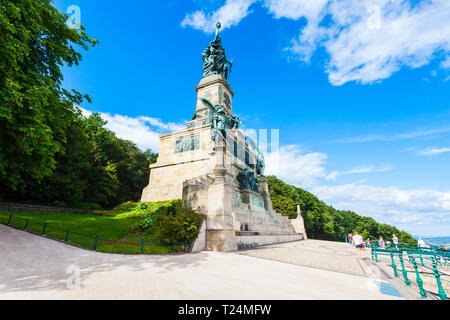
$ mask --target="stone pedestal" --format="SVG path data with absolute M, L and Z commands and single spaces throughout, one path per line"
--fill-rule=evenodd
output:
M 217 105 L 219 104 L 224 106 L 229 115 L 233 115 L 232 103 L 232 99 L 234 95 L 228 83 L 224 81 L 221 75 L 213 75 L 202 79 L 200 83 L 196 88 L 198 96 L 197 101 L 195 117 L 198 118 L 204 117 L 207 109 L 206 107 L 200 99 L 203 98 L 209 100 L 212 104 Z
M 206 221 L 206 249 L 209 251 L 236 251 L 237 247 L 234 226 L 234 222 L 232 214 L 232 187 L 225 182 L 224 176 L 216 176 L 216 180 L 208 189 L 208 211 Z
M 296 233 L 301 234 L 303 235 L 303 239 L 306 240 L 307 240 L 307 235 L 306 230 L 304 224 L 304 220 L 302 216 L 301 208 L 301 204 L 297 204 L 297 211 L 298 215 L 296 219 L 292 220 L 291 221 L 291 222 L 294 227 Z
M 228 83 L 219 74 L 205 77 L 196 88 L 198 95 L 194 119 L 186 123 L 186 129 L 162 135 L 157 163 L 152 165 L 149 185 L 144 189 L 141 202 L 154 202 L 181 199 L 185 205 L 206 216 L 198 239 L 191 250 L 198 251 L 204 250 L 215 251 L 235 251 L 241 248 L 280 242 L 302 240 L 303 220 L 290 221 L 273 210 L 268 188 L 267 179 L 258 175 L 255 166 L 257 145 L 252 142 L 246 142 L 243 132 L 227 123 L 225 141 L 211 139 L 211 130 L 212 126 L 209 116 L 209 109 L 200 99 L 207 99 L 213 106 L 222 105 L 231 118 L 233 114 L 232 98 L 233 94 Z M 259 182 L 259 191 L 243 190 L 237 178 L 244 171 L 253 173 Z

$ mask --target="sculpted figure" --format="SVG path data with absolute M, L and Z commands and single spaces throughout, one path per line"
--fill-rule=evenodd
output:
M 211 139 L 217 141 L 217 135 L 220 134 L 223 140 L 227 140 L 224 138 L 226 137 L 227 117 L 228 117 L 225 111 L 225 109 L 222 105 L 218 105 L 214 106 L 209 100 L 202 98 L 199 99 L 208 107 L 209 120 L 211 124 Z
M 265 165 L 265 159 L 263 153 L 258 149 L 256 153 L 256 170 L 257 174 L 262 176 L 264 175 Z
M 227 116 L 227 122 L 232 129 L 236 128 L 237 129 L 238 129 L 240 124 L 242 123 L 238 117 L 231 116 Z
M 246 167 L 238 174 L 237 179 L 239 183 L 241 189 L 246 189 L 259 193 L 259 183 L 253 171 L 249 171 Z
M 229 70 L 231 74 L 232 63 L 227 60 L 224 47 L 222 45 L 221 39 L 219 36 L 219 31 L 221 27 L 221 23 L 217 23 L 217 27 L 216 36 L 214 40 L 210 44 L 202 53 L 203 61 L 203 77 L 205 77 L 216 74 L 220 74 L 225 81 L 229 80 Z M 227 66 L 230 65 L 230 67 Z

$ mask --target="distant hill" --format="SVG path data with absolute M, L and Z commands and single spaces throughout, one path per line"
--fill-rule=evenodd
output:
M 378 239 L 381 235 L 386 240 L 392 241 L 392 235 L 396 234 L 401 243 L 414 245 L 418 244 L 411 234 L 400 230 L 393 226 L 379 223 L 372 218 L 368 217 L 363 217 L 352 211 L 344 211 L 338 210 L 328 205 L 306 190 L 285 183 L 281 180 L 274 176 L 269 176 L 269 190 L 272 200 L 274 209 L 278 212 L 291 218 L 297 218 L 296 208 L 296 204 L 300 202 L 302 209 L 302 213 L 305 223 L 305 227 L 309 238 L 315 239 L 337 241 L 345 241 L 345 236 L 356 231 L 366 239 L 370 237 L 372 241 Z

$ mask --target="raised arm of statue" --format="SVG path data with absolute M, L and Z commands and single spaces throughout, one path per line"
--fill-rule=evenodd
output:
M 219 22 L 217 22 L 216 27 L 216 33 L 215 40 L 213 41 L 217 41 L 219 38 L 220 31 L 221 27 L 221 23 Z

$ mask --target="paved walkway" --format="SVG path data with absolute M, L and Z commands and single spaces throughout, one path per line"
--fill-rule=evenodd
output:
M 332 271 L 362 276 L 368 276 L 367 267 L 357 256 L 355 248 L 345 243 L 341 243 L 313 240 L 294 242 L 263 247 L 254 250 L 242 251 L 241 254 L 253 257 L 266 259 L 288 263 L 296 265 L 317 268 Z
M 254 299 L 276 300 L 283 299 L 400 299 L 382 288 L 379 281 L 362 276 L 306 267 L 300 265 L 305 256 L 299 249 L 303 246 L 307 249 L 316 246 L 326 251 L 325 247 L 314 241 L 269 247 L 262 249 L 237 253 L 221 253 L 205 252 L 198 254 L 193 254 L 170 256 L 132 256 L 104 254 L 84 250 L 68 246 L 64 244 L 0 225 L 0 295 L 0 299 L 191 299 L 223 299 L 227 300 Z M 271 252 L 275 260 L 255 258 L 253 253 Z M 288 246 L 292 246 L 291 255 L 304 257 L 295 259 L 294 263 L 286 263 Z M 80 271 L 80 287 L 77 288 L 77 267 Z M 342 255 L 351 258 L 347 253 L 347 248 L 343 248 Z M 343 270 L 354 272 L 351 267 L 346 266 Z M 277 246 L 281 252 L 276 255 Z M 333 260 L 339 257 L 331 256 Z

